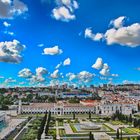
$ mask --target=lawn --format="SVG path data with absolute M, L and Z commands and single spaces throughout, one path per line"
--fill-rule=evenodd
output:
M 58 121 L 58 126 L 63 126 L 63 121 Z
M 73 132 L 76 133 L 77 133 L 77 131 L 73 124 L 70 123 L 70 126 Z
M 28 126 L 27 130 L 26 131 L 23 135 L 21 139 L 22 140 L 35 140 L 37 137 L 38 131 L 38 127 L 39 127 L 41 122 L 41 118 L 37 117 L 36 119 L 32 120 Z
M 65 118 L 63 119 L 69 118 L 73 118 L 73 114 L 66 114 L 64 115 L 59 116 L 55 115 L 51 115 L 58 118 Z M 75 114 L 75 118 L 89 118 L 89 114 Z M 98 118 L 101 117 L 95 114 L 91 114 L 91 118 Z
M 49 124 L 49 127 L 53 127 L 56 126 L 54 118 L 52 121 L 52 118 Z
M 48 134 L 49 135 L 53 136 L 54 139 L 56 139 L 56 129 L 49 129 Z
M 120 121 L 111 121 L 111 124 L 114 125 L 123 125 L 124 123 Z
M 65 130 L 63 129 L 59 129 L 59 135 L 62 136 L 66 135 Z
M 43 117 L 45 113 L 41 114 L 22 114 L 18 115 L 19 118 L 24 117 Z
M 135 137 L 131 137 L 129 140 L 137 140 L 137 138 Z M 122 138 L 122 140 L 127 140 L 129 139 L 127 138 Z M 119 139 L 114 139 L 117 140 L 121 140 Z
M 37 136 L 38 131 L 32 128 L 30 129 L 28 129 L 28 130 L 23 136 L 21 139 L 22 140 L 35 140 Z
M 107 125 L 105 124 L 102 125 L 105 126 L 109 131 L 114 132 L 116 131 Z
M 123 131 L 128 134 L 133 134 L 140 133 L 140 129 L 138 128 L 124 128 Z
M 56 119 L 58 122 L 58 126 L 63 126 L 63 119 L 59 118 L 56 118 Z

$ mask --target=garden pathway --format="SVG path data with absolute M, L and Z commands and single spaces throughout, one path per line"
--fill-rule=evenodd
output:
M 60 140 L 59 130 L 58 121 L 56 121 L 56 139 L 59 140 Z
M 66 134 L 74 134 L 69 124 L 68 123 L 64 123 L 64 126 Z
M 129 125 L 113 125 L 109 123 L 106 123 L 104 124 L 115 130 L 116 132 L 118 128 L 122 127 L 127 128 L 125 127 L 129 127 Z
M 20 131 L 13 139 L 14 140 L 18 140 L 20 136 L 20 134 L 21 134 L 27 129 L 29 124 L 34 118 L 33 118 L 29 121 L 28 122 Z
M 27 119 L 11 119 L 7 127 L 3 129 L 0 133 L 0 139 L 4 139 L 7 135 L 14 131 L 18 125 L 25 121 Z

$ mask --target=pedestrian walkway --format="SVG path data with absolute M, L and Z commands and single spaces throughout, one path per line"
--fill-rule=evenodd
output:
M 109 126 L 111 128 L 116 131 L 117 131 L 118 128 L 122 127 L 127 128 L 125 127 L 129 127 L 129 125 L 113 125 L 109 123 L 105 123 L 105 125 Z
M 21 133 L 27 128 L 28 128 L 29 123 L 34 119 L 32 118 L 20 131 L 13 139 L 13 140 L 17 140 Z
M 3 139 L 8 135 L 15 130 L 17 126 L 26 120 L 27 119 L 11 119 L 7 127 L 0 132 L 0 139 Z
M 64 126 L 66 134 L 74 134 L 69 124 L 68 123 L 64 123 Z
M 56 121 L 56 139 L 59 140 L 60 140 L 59 130 L 58 121 Z

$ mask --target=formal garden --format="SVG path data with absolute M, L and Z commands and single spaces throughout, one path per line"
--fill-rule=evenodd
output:
M 42 118 L 40 117 L 36 117 L 35 119 L 30 122 L 27 129 L 26 129 L 24 134 L 22 135 L 21 136 L 21 140 L 33 140 L 37 138 L 38 130 L 39 127 L 41 123 Z
M 98 133 L 102 134 L 106 133 L 108 137 L 109 140 L 110 136 L 115 139 L 120 139 L 122 136 L 122 139 L 139 139 L 140 130 L 139 127 L 139 119 L 133 118 L 132 119 L 132 115 L 128 116 L 126 116 L 118 112 L 111 117 L 103 117 L 95 115 L 90 114 L 86 115 L 84 113 L 83 117 L 80 115 L 75 114 L 73 113 L 70 118 L 66 118 L 62 116 L 58 117 L 59 116 L 55 117 L 55 118 L 58 123 L 54 128 L 58 127 L 58 134 L 55 130 L 55 136 L 61 139 L 67 138 L 72 139 L 76 137 L 82 138 L 85 139 L 89 139 L 92 133 L 94 138 L 94 134 Z M 119 134 L 117 133 L 118 131 L 119 133 Z
M 57 116 L 59 115 L 53 115 L 52 116 L 50 112 L 45 114 L 39 115 L 33 115 L 32 118 L 34 118 L 29 124 L 26 130 L 22 136 L 21 140 L 33 140 L 37 139 L 40 140 L 49 136 L 53 139 L 62 139 L 75 140 L 73 139 L 85 140 L 89 140 L 89 139 L 93 140 L 100 139 L 99 136 L 105 137 L 105 139 L 112 140 L 110 139 L 121 140 L 119 139 L 126 140 L 140 140 L 140 121 L 139 117 L 132 115 L 127 116 L 117 112 L 113 115 L 110 117 L 106 116 L 102 116 L 89 113 L 87 114 L 78 114 L 74 112 L 73 111 L 73 114 L 66 115 L 68 116 L 63 115 Z

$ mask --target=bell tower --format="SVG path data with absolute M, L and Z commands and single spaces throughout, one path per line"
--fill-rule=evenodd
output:
M 22 102 L 20 98 L 18 102 L 18 107 L 17 114 L 21 114 L 22 112 Z

